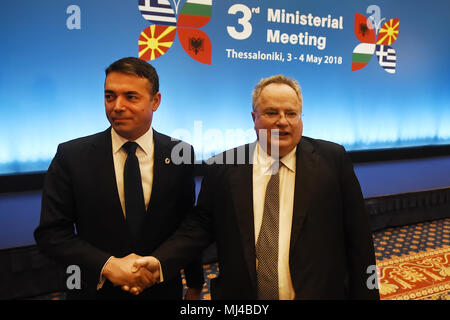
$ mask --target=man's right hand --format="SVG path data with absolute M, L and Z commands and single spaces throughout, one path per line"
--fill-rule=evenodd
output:
M 132 267 L 131 271 L 134 273 L 139 273 L 144 270 L 151 273 L 153 281 L 151 285 L 155 284 L 160 282 L 160 264 L 159 260 L 154 257 L 150 256 L 141 257 L 135 261 Z M 137 286 L 122 285 L 122 289 L 136 295 L 143 291 Z
M 108 262 L 105 267 L 102 274 L 104 276 L 116 286 L 135 288 L 134 292 L 132 291 L 130 292 L 136 294 L 136 291 L 141 292 L 146 288 L 154 284 L 159 278 L 159 274 L 156 279 L 151 272 L 145 268 L 142 268 L 134 272 L 131 271 L 133 267 L 136 260 L 143 257 L 135 254 L 131 254 L 127 256 L 122 258 L 112 257 Z

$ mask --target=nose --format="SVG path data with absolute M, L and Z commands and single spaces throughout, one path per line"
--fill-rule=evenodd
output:
M 285 126 L 289 125 L 289 122 L 285 113 L 284 112 L 280 112 L 280 114 L 278 120 L 276 122 L 277 125 L 281 126 Z
M 114 104 L 114 108 L 112 109 L 116 112 L 123 112 L 125 109 L 125 99 L 120 96 L 119 96 L 115 99 Z

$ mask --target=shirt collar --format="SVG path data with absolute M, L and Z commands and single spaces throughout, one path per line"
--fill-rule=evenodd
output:
M 297 146 L 295 146 L 295 148 L 288 153 L 288 154 L 281 158 L 281 161 L 285 167 L 286 166 L 291 172 L 295 173 L 296 165 L 296 154 Z
M 153 131 L 151 126 L 148 131 L 143 135 L 134 141 L 138 144 L 140 148 L 144 151 L 146 155 L 148 155 L 152 152 L 153 140 Z M 123 137 L 118 134 L 112 127 L 111 130 L 112 144 L 113 154 L 115 154 L 120 151 L 120 150 L 125 143 L 129 141 Z
M 256 147 L 256 162 L 262 169 L 266 169 L 263 171 L 269 170 L 269 169 L 276 160 L 267 154 L 264 150 L 260 145 L 258 140 Z M 280 162 L 287 168 L 294 173 L 295 173 L 296 163 L 296 152 L 297 146 L 286 155 L 280 159 Z

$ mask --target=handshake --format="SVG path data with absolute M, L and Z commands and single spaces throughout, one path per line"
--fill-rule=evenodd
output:
M 121 286 L 122 290 L 126 291 L 134 295 L 138 295 L 147 288 L 155 284 L 160 282 L 160 262 L 155 258 L 150 256 L 142 257 L 133 253 L 125 257 L 121 258 L 112 257 L 107 263 L 104 268 L 102 274 L 105 277 L 116 286 Z

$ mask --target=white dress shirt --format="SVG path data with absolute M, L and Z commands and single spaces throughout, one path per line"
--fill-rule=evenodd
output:
M 289 263 L 289 257 L 290 241 L 293 213 L 296 166 L 296 146 L 290 153 L 280 159 L 281 163 L 279 168 L 280 204 L 279 229 L 279 244 L 278 267 L 279 295 L 279 300 L 291 300 L 295 298 L 295 292 L 293 288 L 290 272 Z M 260 146 L 258 141 L 256 145 L 253 160 L 253 194 L 254 216 L 255 238 L 255 246 L 257 241 L 262 222 L 266 189 L 271 176 L 271 167 L 275 159 L 269 156 Z
M 150 199 L 152 189 L 154 157 L 154 151 L 153 132 L 152 127 L 143 135 L 136 140 L 135 141 L 139 146 L 135 152 L 139 162 L 145 206 L 147 210 Z M 127 157 L 127 152 L 122 147 L 128 140 L 117 134 L 113 128 L 111 128 L 112 146 L 114 165 L 117 187 L 118 192 L 123 212 L 126 218 L 125 204 L 124 185 L 123 176 L 124 178 L 124 168 Z
M 148 207 L 152 190 L 154 158 L 154 149 L 153 132 L 152 127 L 143 135 L 134 141 L 140 146 L 136 150 L 136 155 L 138 159 L 140 169 L 145 206 L 146 210 Z M 117 188 L 123 213 L 126 219 L 124 184 L 123 177 L 124 179 L 124 167 L 128 154 L 122 147 L 128 140 L 119 135 L 113 128 L 111 128 L 112 148 L 114 166 Z M 97 290 L 101 289 L 106 277 L 100 276 L 100 281 L 97 286 Z M 103 269 L 112 257 L 112 255 L 104 265 L 101 271 L 100 275 L 103 273 Z

